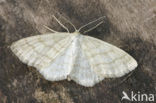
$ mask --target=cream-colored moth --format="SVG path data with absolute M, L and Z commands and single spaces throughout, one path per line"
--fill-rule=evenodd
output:
M 97 83 L 101 81 L 105 78 L 109 78 L 120 77 L 133 70 L 137 67 L 137 63 L 136 60 L 124 51 L 110 44 L 98 39 L 88 36 L 82 35 L 79 31 L 83 28 L 95 22 L 101 18 L 95 20 L 83 26 L 78 29 L 76 29 L 74 25 L 69 21 L 68 22 L 75 28 L 75 32 L 71 33 L 70 34 L 68 28 L 66 27 L 54 16 L 54 17 L 60 25 L 68 31 L 68 32 L 58 32 L 51 29 L 46 26 L 45 27 L 55 33 L 52 33 L 28 37 L 15 42 L 11 45 L 11 49 L 18 58 L 24 63 L 34 67 L 43 75 L 46 80 L 53 81 L 57 81 L 66 79 L 75 81 L 77 83 L 83 86 L 90 87 L 94 86 Z M 86 31 L 87 32 L 93 29 L 102 23 L 101 21 L 99 24 L 98 24 L 94 27 Z

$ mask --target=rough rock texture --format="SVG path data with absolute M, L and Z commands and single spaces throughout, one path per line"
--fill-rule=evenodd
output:
M 155 0 L 0 0 L 0 103 L 120 103 L 122 95 L 123 97 L 122 91 L 124 91 L 130 96 L 131 91 L 144 93 L 148 94 L 152 93 L 156 93 L 156 4 Z M 107 16 L 104 20 L 106 22 L 94 30 L 86 34 L 106 41 L 119 47 L 126 51 L 135 58 L 138 62 L 139 66 L 129 75 L 120 78 L 110 79 L 105 79 L 100 83 L 91 88 L 82 87 L 74 82 L 73 81 L 69 82 L 65 80 L 57 82 L 51 82 L 47 81 L 37 72 L 35 68 L 28 66 L 20 62 L 17 58 L 11 51 L 8 47 L 13 42 L 22 38 L 34 35 L 38 35 L 49 31 L 42 26 L 43 24 L 48 26 L 58 31 L 65 31 L 57 23 L 52 17 L 53 14 L 57 16 L 71 31 L 73 30 L 71 26 L 64 21 L 57 13 L 59 13 L 71 21 L 77 28 L 101 16 Z M 124 100 L 123 103 L 129 103 L 128 101 Z M 155 99 L 156 102 L 156 96 Z

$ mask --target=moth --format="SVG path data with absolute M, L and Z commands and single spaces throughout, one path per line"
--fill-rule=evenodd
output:
M 43 76 L 46 80 L 53 81 L 58 81 L 66 79 L 75 81 L 77 83 L 83 86 L 87 87 L 91 87 L 103 80 L 105 78 L 111 78 L 120 77 L 133 70 L 137 67 L 137 63 L 135 59 L 129 55 L 129 54 L 115 46 L 103 41 L 90 36 L 82 35 L 80 32 L 81 29 L 101 19 L 102 18 L 100 18 L 88 23 L 88 24 L 84 25 L 78 29 L 69 21 L 68 22 L 75 28 L 75 32 L 71 33 L 69 32 L 68 28 L 63 25 L 55 16 L 53 16 L 60 25 L 68 31 L 66 32 L 58 32 L 49 28 L 49 27 L 45 26 L 45 27 L 53 32 L 54 33 L 51 33 L 24 38 L 15 42 L 11 45 L 11 49 L 16 56 L 24 63 L 30 66 L 32 66 L 36 68 Z M 95 28 L 101 24 L 103 22 L 100 22 L 94 27 L 84 32 L 87 32 Z

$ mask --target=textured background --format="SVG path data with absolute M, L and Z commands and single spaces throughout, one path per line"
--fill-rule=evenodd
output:
M 97 103 L 121 103 L 122 91 L 124 91 L 129 94 L 133 91 L 137 93 L 139 91 L 142 93 L 156 93 L 156 4 L 155 0 L 0 0 L 0 103 Z M 106 79 L 98 84 L 91 88 L 86 88 L 79 85 L 72 81 L 70 82 L 66 81 L 52 82 L 47 81 L 37 72 L 35 68 L 29 67 L 18 60 L 16 56 L 12 53 L 8 47 L 13 42 L 22 38 L 34 35 L 50 32 L 41 25 L 46 25 L 58 31 L 64 31 L 56 22 L 52 17 L 53 14 L 57 16 L 71 31 L 73 28 L 60 18 L 57 14 L 58 12 L 71 21 L 77 28 L 97 18 L 103 16 L 107 16 L 104 20 L 105 23 L 100 26 L 86 35 L 88 35 L 104 40 L 121 48 L 126 51 L 135 58 L 138 62 L 139 66 L 133 71 L 131 75 L 127 75 L 121 78 L 111 79 Z M 127 103 L 129 102 L 123 101 Z

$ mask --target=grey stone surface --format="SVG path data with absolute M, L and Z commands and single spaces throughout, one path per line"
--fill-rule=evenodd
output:
M 156 24 L 156 4 L 155 0 L 87 0 L 0 0 L 0 103 L 121 103 L 122 91 L 126 91 L 129 95 L 131 91 L 145 93 L 156 93 Z M 47 81 L 37 72 L 35 68 L 29 67 L 18 60 L 8 47 L 13 42 L 22 38 L 34 35 L 39 35 L 48 32 L 42 25 L 46 25 L 55 30 L 60 31 L 65 31 L 57 23 L 52 17 L 52 15 L 56 15 L 72 32 L 73 28 L 62 19 L 57 13 L 59 13 L 71 21 L 77 28 L 101 16 L 106 16 L 103 24 L 94 30 L 84 35 L 87 35 L 95 37 L 115 45 L 121 48 L 126 51 L 135 58 L 138 62 L 138 67 L 129 75 L 125 75 L 124 77 L 111 79 L 105 79 L 100 83 L 91 88 L 82 87 L 74 82 L 73 81 L 69 82 L 67 80 L 56 82 L 51 82 Z

